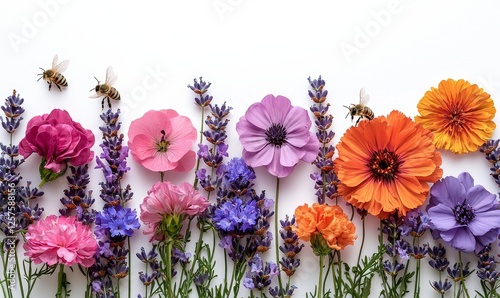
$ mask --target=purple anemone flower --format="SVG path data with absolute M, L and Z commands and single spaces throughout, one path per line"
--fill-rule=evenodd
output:
M 255 103 L 250 106 L 243 117 L 241 117 L 236 127 L 241 142 L 244 149 L 242 156 L 245 162 L 250 166 L 254 168 L 262 166 L 266 166 L 269 173 L 280 178 L 287 177 L 293 170 L 296 164 L 301 160 L 307 162 L 311 162 L 315 160 L 317 153 L 319 142 L 315 134 L 310 131 L 312 124 L 307 111 L 300 107 L 293 107 L 289 99 L 282 96 L 266 95 L 260 103 Z
M 500 213 L 499 206 L 496 195 L 489 192 L 481 185 L 474 186 L 474 181 L 469 173 L 465 172 L 459 175 L 458 178 L 452 177 L 447 177 L 435 183 L 430 191 L 430 200 L 427 208 L 428 214 L 431 220 L 430 225 L 434 238 L 440 238 L 454 248 L 464 252 L 470 252 L 475 251 L 476 253 L 495 240 L 500 229 Z

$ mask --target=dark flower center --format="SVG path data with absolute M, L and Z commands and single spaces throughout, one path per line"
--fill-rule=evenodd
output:
M 286 142 L 287 132 L 285 127 L 280 123 L 274 123 L 265 131 L 266 137 L 266 141 L 271 144 L 275 145 L 277 147 L 281 147 L 282 144 Z
M 402 162 L 397 154 L 393 152 L 386 149 L 381 150 L 373 152 L 372 156 L 370 160 L 369 165 L 373 177 L 377 180 L 383 180 L 387 182 L 393 181 L 397 176 L 399 167 Z
M 165 131 L 163 130 L 161 130 L 162 137 L 159 143 L 157 143 L 157 148 L 158 152 L 166 152 L 168 148 L 169 142 L 168 143 L 165 139 Z
M 449 109 L 448 121 L 450 121 L 445 125 L 450 131 L 455 132 L 462 130 L 463 126 L 465 125 L 466 121 L 464 118 L 463 112 L 461 108 L 457 106 L 454 106 Z
M 468 204 L 465 203 L 465 200 L 463 203 L 459 204 L 452 208 L 455 218 L 460 224 L 465 225 L 469 224 L 475 217 L 475 213 L 473 207 Z

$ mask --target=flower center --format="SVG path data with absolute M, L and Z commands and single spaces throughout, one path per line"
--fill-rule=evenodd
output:
M 157 146 L 157 151 L 160 152 L 166 152 L 168 148 L 169 142 L 168 143 L 165 139 L 165 132 L 166 131 L 162 130 L 161 131 L 162 136 L 160 141 L 156 144 Z
M 452 132 L 456 132 L 462 130 L 463 126 L 466 122 L 467 121 L 463 119 L 463 115 L 462 110 L 457 106 L 453 106 L 449 111 L 448 121 L 449 121 L 446 125 L 447 128 Z
M 287 133 L 286 129 L 282 124 L 278 123 L 278 124 L 274 123 L 265 131 L 266 137 L 266 141 L 271 144 L 275 145 L 277 147 L 281 147 L 282 144 L 286 142 Z
M 377 180 L 383 180 L 387 182 L 391 181 L 397 177 L 399 165 L 403 162 L 399 160 L 398 155 L 393 152 L 386 149 L 381 150 L 373 152 L 372 156 L 370 160 L 369 165 L 373 177 Z
M 470 205 L 465 203 L 465 200 L 464 202 L 455 206 L 452 210 L 455 216 L 455 218 L 460 224 L 465 225 L 469 224 L 475 217 L 474 209 Z

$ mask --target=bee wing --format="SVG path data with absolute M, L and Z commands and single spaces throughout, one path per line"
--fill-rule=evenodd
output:
M 106 77 L 105 84 L 109 85 L 110 86 L 114 85 L 117 79 L 117 76 L 114 72 L 112 67 L 110 66 L 109 66 L 106 72 Z
M 65 60 L 63 61 L 57 65 L 52 67 L 53 70 L 60 73 L 64 72 L 67 68 L 69 64 L 70 61 L 69 60 Z
M 363 105 L 367 105 L 368 101 L 369 103 L 370 97 L 368 94 L 366 94 L 365 88 L 361 88 L 360 91 L 360 99 L 359 104 Z

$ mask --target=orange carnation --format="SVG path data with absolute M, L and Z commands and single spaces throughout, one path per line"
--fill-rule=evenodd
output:
M 305 204 L 296 208 L 295 212 L 296 226 L 292 226 L 293 230 L 302 241 L 311 241 L 314 251 L 323 250 L 325 248 L 316 247 L 311 238 L 316 239 L 320 234 L 330 249 L 343 250 L 348 245 L 352 245 L 357 237 L 355 234 L 356 228 L 354 224 L 348 219 L 348 217 L 339 206 L 331 206 L 323 204 L 314 203 L 312 207 Z
M 427 182 L 433 183 L 441 178 L 443 172 L 440 166 L 442 162 L 441 156 L 434 145 L 432 133 L 398 111 L 392 111 L 387 117 L 381 116 L 369 121 L 361 121 L 357 127 L 352 127 L 345 132 L 337 146 L 338 158 L 334 160 L 334 167 L 338 177 L 341 182 L 338 186 L 338 192 L 346 201 L 354 206 L 380 218 L 384 218 L 397 211 L 402 215 L 422 205 L 425 201 L 430 187 Z
M 428 129 L 434 133 L 434 143 L 438 149 L 450 150 L 454 153 L 460 154 L 477 151 L 479 147 L 489 139 L 490 139 L 496 126 L 493 121 L 496 111 L 494 103 L 489 94 L 485 92 L 475 84 L 471 84 L 466 81 L 461 79 L 457 81 L 451 79 L 440 81 L 438 88 L 432 87 L 419 102 L 417 106 L 420 115 L 415 117 L 415 121 L 422 124 L 424 128 Z

